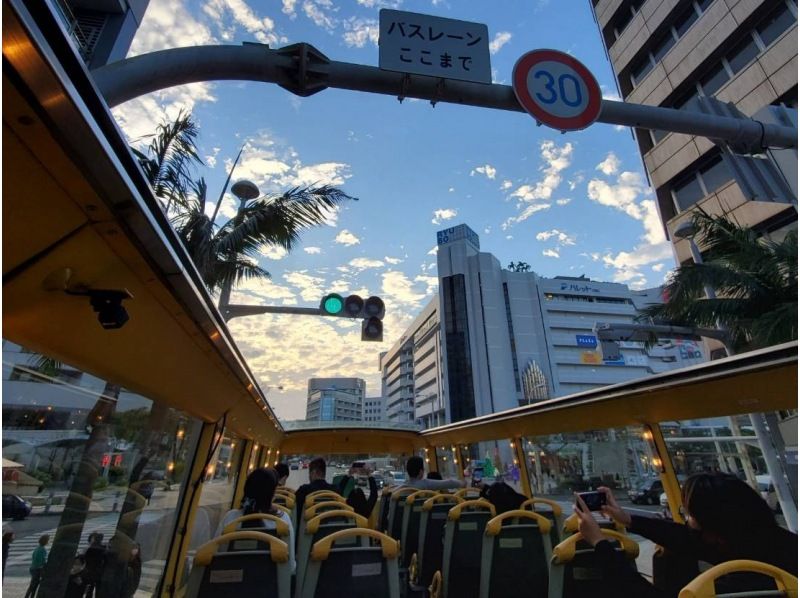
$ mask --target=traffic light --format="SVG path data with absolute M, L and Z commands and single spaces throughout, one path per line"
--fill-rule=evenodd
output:
M 354 318 L 362 318 L 362 341 L 370 341 L 381 342 L 383 338 L 383 329 L 382 320 L 385 314 L 384 302 L 378 296 L 371 296 L 365 300 L 357 295 L 343 296 L 333 293 L 323 297 L 320 303 L 320 312 L 324 315 Z

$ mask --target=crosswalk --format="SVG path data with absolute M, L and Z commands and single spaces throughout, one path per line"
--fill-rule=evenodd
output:
M 10 547 L 2 589 L 5 597 L 14 598 L 23 596 L 28 586 L 29 580 L 28 568 L 30 564 L 33 550 L 38 546 L 38 541 L 41 536 L 47 534 L 51 539 L 55 538 L 57 528 L 44 530 L 16 539 Z M 105 541 L 111 538 L 116 530 L 119 514 L 114 512 L 89 520 L 84 526 L 79 545 L 82 551 L 88 546 L 88 538 L 90 534 L 97 533 L 103 534 Z M 155 591 L 165 566 L 165 561 L 161 559 L 152 559 L 143 563 L 140 584 L 136 593 L 137 597 L 151 596 Z

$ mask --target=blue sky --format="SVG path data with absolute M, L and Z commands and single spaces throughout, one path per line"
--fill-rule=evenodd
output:
M 269 283 L 250 283 L 233 294 L 235 303 L 316 306 L 325 292 L 379 294 L 387 303 L 384 343 L 361 343 L 359 324 L 343 320 L 287 316 L 261 316 L 232 320 L 231 330 L 281 418 L 303 418 L 307 378 L 314 376 L 356 376 L 366 378 L 368 395 L 379 395 L 378 353 L 390 347 L 436 291 L 435 232 L 465 222 L 480 235 L 482 249 L 496 255 L 502 264 L 521 259 L 543 276 L 584 274 L 598 280 L 623 282 L 637 288 L 660 284 L 673 263 L 630 130 L 599 123 L 581 132 L 564 134 L 539 126 L 526 114 L 409 100 L 402 103 L 389 96 L 330 89 L 302 99 L 274 85 L 244 82 L 210 82 L 169 89 L 123 104 L 113 112 L 131 140 L 154 130 L 156 123 L 183 108 L 191 109 L 200 127 L 199 144 L 207 165 L 197 171 L 209 181 L 209 197 L 215 197 L 240 146 L 246 146 L 234 178 L 248 177 L 268 194 L 299 184 L 332 183 L 359 199 L 331 215 L 328 224 L 305 234 L 300 245 L 288 255 L 276 248 L 266 249 L 259 262 L 274 276 Z M 333 60 L 378 66 L 378 10 L 385 7 L 487 24 L 491 41 L 493 82 L 510 85 L 513 64 L 523 53 L 540 47 L 570 52 L 594 73 L 606 97 L 616 99 L 614 80 L 587 0 L 515 2 L 449 2 L 442 0 L 270 0 L 151 0 L 130 54 L 189 45 L 258 41 L 274 48 L 298 42 L 309 42 Z M 221 209 L 222 218 L 232 215 L 236 203 L 228 196 Z

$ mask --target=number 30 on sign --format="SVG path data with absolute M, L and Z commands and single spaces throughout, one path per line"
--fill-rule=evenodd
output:
M 537 121 L 561 131 L 578 130 L 588 127 L 599 117 L 602 100 L 600 89 L 594 77 L 584 65 L 570 55 L 554 50 L 534 50 L 523 55 L 514 66 L 513 75 L 513 88 L 518 101 Z

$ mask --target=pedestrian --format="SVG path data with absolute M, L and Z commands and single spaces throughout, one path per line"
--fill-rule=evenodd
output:
M 38 545 L 33 551 L 31 565 L 29 570 L 31 575 L 31 582 L 25 594 L 25 598 L 34 598 L 37 592 L 43 570 L 47 561 L 47 551 L 46 547 L 49 542 L 49 535 L 45 534 L 39 538 Z
M 5 568 L 7 560 L 9 553 L 11 543 L 15 540 L 15 535 L 12 530 L 8 530 L 3 533 L 2 542 L 2 575 L 4 579 Z
M 85 574 L 86 589 L 85 598 L 92 598 L 95 593 L 99 593 L 99 587 L 106 561 L 107 555 L 107 548 L 103 543 L 104 534 L 95 532 L 89 535 L 89 546 L 86 550 L 84 555 L 86 567 Z
M 74 560 L 69 575 L 65 594 L 65 598 L 82 598 L 85 588 L 85 558 L 81 555 L 77 555 Z

